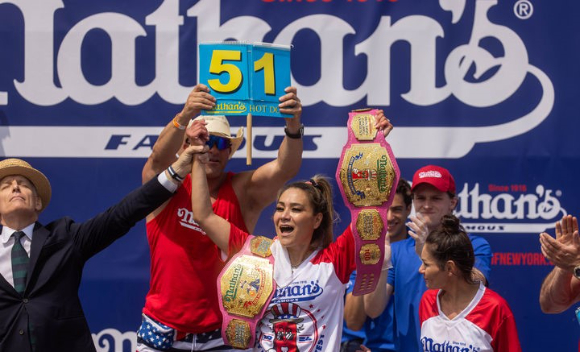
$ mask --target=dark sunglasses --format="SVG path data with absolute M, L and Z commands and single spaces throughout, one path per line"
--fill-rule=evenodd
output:
M 214 147 L 216 145 L 217 149 L 221 151 L 231 147 L 231 142 L 230 140 L 226 138 L 213 135 L 209 135 L 209 139 L 206 143 L 210 149 Z

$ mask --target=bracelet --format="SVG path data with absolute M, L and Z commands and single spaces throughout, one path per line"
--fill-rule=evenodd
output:
M 182 177 L 176 173 L 176 172 L 171 165 L 167 169 L 168 172 L 171 177 L 175 180 L 179 182 L 183 182 L 184 181 L 184 177 Z
M 288 138 L 295 139 L 300 139 L 303 137 L 304 131 L 304 126 L 302 123 L 297 133 L 290 133 L 288 130 L 287 126 L 285 126 L 284 130 L 285 134 Z
M 177 120 L 177 116 L 175 116 L 173 120 L 172 119 L 173 124 L 177 129 L 181 130 L 185 130 L 186 128 L 186 126 L 180 124 Z

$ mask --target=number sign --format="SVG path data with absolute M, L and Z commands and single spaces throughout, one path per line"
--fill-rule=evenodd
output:
M 224 42 L 220 43 L 203 43 L 199 44 L 200 68 L 200 83 L 206 84 L 217 101 L 214 109 L 201 112 L 207 115 L 245 115 L 249 113 L 254 115 L 276 117 L 291 117 L 291 115 L 280 113 L 278 107 L 280 97 L 285 94 L 284 89 L 290 85 L 290 46 L 286 46 L 262 43 L 256 44 L 251 44 L 236 42 Z

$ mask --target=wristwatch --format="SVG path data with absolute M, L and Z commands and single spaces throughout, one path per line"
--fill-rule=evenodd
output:
M 580 280 L 580 265 L 578 266 L 576 266 L 573 270 L 573 274 L 575 278 Z
M 304 126 L 305 125 L 301 124 L 299 129 L 298 132 L 294 133 L 290 133 L 287 126 L 285 126 L 284 131 L 287 137 L 291 138 L 292 139 L 299 139 L 303 137 L 304 131 Z

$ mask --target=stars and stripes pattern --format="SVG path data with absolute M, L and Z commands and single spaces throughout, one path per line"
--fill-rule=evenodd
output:
M 175 330 L 168 326 L 155 321 L 143 314 L 143 321 L 138 331 L 137 336 L 147 345 L 161 351 L 167 350 L 171 348 L 175 338 Z

